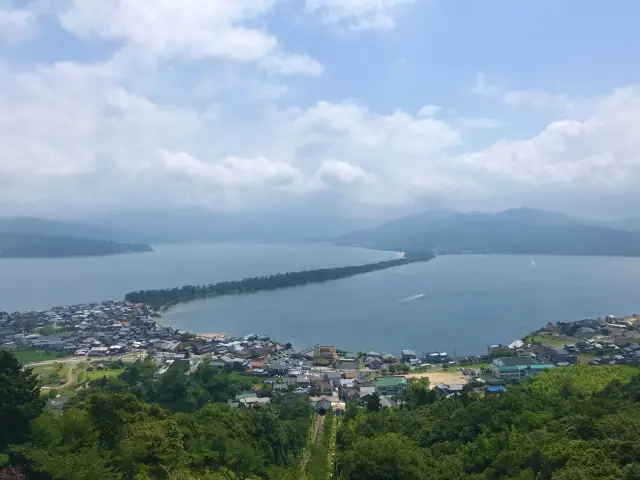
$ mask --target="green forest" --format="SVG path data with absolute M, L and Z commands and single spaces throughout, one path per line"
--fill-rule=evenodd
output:
M 158 290 L 143 290 L 127 293 L 124 299 L 131 302 L 145 304 L 157 310 L 169 307 L 181 302 L 213 296 L 250 293 L 266 290 L 272 290 L 330 281 L 422 261 L 431 260 L 435 256 L 425 253 L 417 253 L 415 254 L 406 254 L 401 258 L 363 265 L 309 270 L 247 278 L 236 281 L 226 281 L 208 285 L 192 286 L 194 285 Z
M 128 365 L 119 377 L 93 381 L 88 388 L 79 390 L 69 409 L 63 413 L 44 408 L 47 398 L 40 395 L 37 379 L 30 369 L 23 369 L 13 354 L 0 352 L 0 479 L 73 480 L 159 479 L 192 480 L 298 478 L 299 460 L 307 444 L 312 414 L 307 397 L 275 397 L 271 404 L 262 408 L 231 407 L 227 402 L 251 384 L 229 372 L 202 365 L 192 374 L 179 365 L 156 379 L 156 367 L 152 361 L 141 361 Z
M 439 399 L 420 385 L 412 384 L 407 395 L 407 404 L 404 408 L 380 410 L 374 406 L 365 410 L 349 404 L 337 434 L 336 474 L 338 478 L 354 480 L 508 480 L 594 480 L 640 480 L 640 376 L 637 369 L 629 367 L 605 367 L 576 366 L 552 371 L 516 386 L 509 386 L 506 393 L 495 395 L 477 395 L 466 389 L 457 399 Z
M 288 393 L 271 397 L 271 404 L 256 408 L 233 406 L 226 402 L 253 383 L 253 379 L 202 364 L 193 374 L 179 362 L 159 378 L 153 361 L 140 361 L 128 365 L 118 377 L 97 379 L 80 391 L 64 412 L 44 408 L 47 398 L 40 395 L 37 379 L 29 368 L 24 369 L 13 354 L 0 351 L 0 480 L 77 480 L 132 480 L 307 479 L 336 478 L 348 480 L 463 480 L 507 479 L 530 480 L 640 480 L 640 377 L 636 368 L 575 366 L 552 371 L 518 385 L 509 385 L 505 393 L 492 395 L 465 389 L 459 397 L 446 399 L 437 395 L 425 382 L 411 381 L 401 407 L 382 409 L 375 395 L 365 406 L 350 402 L 342 415 L 326 414 L 318 443 L 309 442 L 319 417 L 314 417 L 307 396 Z

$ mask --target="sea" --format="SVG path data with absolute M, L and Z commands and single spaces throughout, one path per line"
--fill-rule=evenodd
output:
M 199 300 L 179 305 L 166 312 L 161 320 L 163 324 L 198 333 L 225 333 L 231 335 L 264 334 L 301 348 L 319 343 L 334 345 L 346 350 L 397 354 L 403 349 L 412 349 L 419 353 L 436 351 L 459 355 L 483 354 L 489 344 L 508 343 L 550 322 L 569 321 L 612 314 L 625 315 L 640 311 L 640 258 L 563 256 L 495 255 L 440 256 L 432 261 L 407 265 L 325 283 L 251 294 Z M 133 290 L 209 283 L 282 272 L 370 263 L 397 257 L 398 253 L 316 244 L 270 244 L 217 243 L 199 244 L 159 245 L 152 253 L 65 259 L 0 259 L 0 310 L 43 310 L 59 305 L 122 299 L 125 293 Z

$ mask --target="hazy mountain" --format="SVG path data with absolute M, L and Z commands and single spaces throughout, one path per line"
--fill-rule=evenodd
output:
M 433 251 L 443 254 L 475 253 L 534 254 L 630 255 L 640 257 L 640 234 L 594 225 L 588 225 L 566 216 L 550 212 L 525 208 L 507 210 L 496 214 L 486 213 L 435 215 L 428 213 L 388 222 L 374 229 L 366 230 L 343 236 L 338 239 L 339 244 L 355 244 L 371 248 L 410 251 Z
M 49 235 L 34 233 L 14 233 L 0 232 L 0 258 L 51 258 L 85 256 L 98 256 L 152 251 L 151 246 L 144 244 L 121 243 L 96 239 L 83 238 Z
M 605 226 L 616 229 L 629 231 L 634 232 L 640 232 L 640 218 L 630 218 L 626 219 L 618 220 L 606 222 L 600 222 L 600 225 Z
M 76 222 L 71 222 L 30 217 L 0 217 L 0 233 L 25 234 L 43 235 L 73 237 L 117 241 L 130 241 L 130 234 L 125 232 L 101 226 Z
M 330 241 L 336 237 L 358 228 L 367 228 L 379 223 L 373 220 L 361 220 L 310 211 L 296 210 L 238 215 L 215 214 L 198 209 L 131 211 L 105 217 L 87 220 L 92 224 L 116 231 L 128 232 L 131 240 L 149 243 L 166 243 L 224 241 L 256 241 L 279 242 L 314 241 Z

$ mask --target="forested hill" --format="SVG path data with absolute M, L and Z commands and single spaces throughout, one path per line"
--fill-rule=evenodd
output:
M 146 244 L 120 243 L 102 240 L 51 235 L 20 233 L 0 232 L 0 258 L 51 258 L 85 256 L 98 256 L 152 251 L 151 247 Z
M 206 297 L 239 294 L 293 287 L 313 283 L 325 282 L 422 261 L 427 261 L 435 257 L 431 254 L 423 253 L 407 253 L 401 258 L 364 265 L 309 270 L 247 278 L 241 280 L 220 282 L 215 284 L 195 286 L 191 285 L 161 290 L 143 290 L 127 293 L 124 299 L 131 302 L 145 304 L 155 309 L 167 308 L 178 303 Z
M 467 387 L 458 398 L 443 399 L 416 383 L 410 384 L 404 408 L 382 410 L 374 402 L 364 409 L 348 405 L 337 435 L 336 473 L 338 479 L 351 480 L 636 480 L 640 478 L 640 377 L 638 369 L 633 367 L 603 367 L 575 366 L 555 369 L 520 385 L 508 385 L 505 393 L 476 395 Z
M 43 409 L 46 400 L 31 369 L 24 369 L 11 353 L 0 351 L 0 462 L 0 478 L 15 480 L 123 480 L 127 479 L 166 480 L 323 480 L 330 477 L 342 480 L 637 480 L 640 476 L 640 376 L 637 368 L 578 366 L 554 369 L 522 384 L 509 386 L 502 394 L 478 394 L 468 387 L 457 397 L 442 398 L 422 382 L 410 381 L 403 406 L 382 409 L 374 394 L 368 403 L 348 402 L 344 415 L 336 416 L 335 457 L 321 450 L 324 465 L 308 477 L 302 472 L 313 430 L 312 414 L 308 396 L 286 392 L 280 394 L 264 386 L 261 390 L 271 395 L 270 404 L 252 408 L 228 405 L 238 393 L 250 388 L 257 379 L 202 364 L 192 373 L 188 361 L 176 361 L 166 373 L 158 375 L 156 363 L 148 360 L 126 365 L 120 374 L 92 381 L 60 412 Z M 335 458 L 335 469 L 329 469 L 329 458 Z
M 347 245 L 357 245 L 370 248 L 434 252 L 440 254 L 478 253 L 513 254 L 603 255 L 640 256 L 640 233 L 613 229 L 586 223 L 553 213 L 529 209 L 514 209 L 494 214 L 456 214 L 440 212 L 436 215 L 420 214 L 386 223 L 376 228 L 352 233 L 339 238 L 336 243 Z

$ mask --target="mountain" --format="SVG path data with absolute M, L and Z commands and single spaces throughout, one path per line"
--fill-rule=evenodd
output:
M 640 232 L 640 218 L 629 218 L 625 219 L 605 222 L 601 222 L 600 225 L 616 229 L 629 231 L 634 232 Z
M 87 222 L 112 231 L 127 232 L 132 241 L 151 243 L 165 243 L 229 241 L 297 242 L 302 241 L 329 241 L 356 228 L 368 228 L 378 223 L 377 221 L 354 219 L 312 210 L 296 209 L 273 211 L 267 213 L 239 214 L 217 214 L 198 209 L 181 209 L 179 210 L 147 210 L 129 211 L 103 217 L 88 219 Z
M 54 258 L 84 256 L 99 256 L 130 253 L 148 252 L 153 250 L 150 246 L 145 244 L 119 243 L 111 241 L 83 238 L 39 234 L 35 233 L 22 233 L 0 232 L 0 258 Z
M 28 234 L 73 237 L 126 242 L 131 240 L 132 235 L 124 231 L 103 226 L 86 223 L 62 221 L 31 217 L 0 217 L 0 233 Z
M 377 249 L 407 251 L 425 251 L 443 254 L 478 253 L 511 254 L 613 255 L 640 256 L 640 234 L 596 225 L 590 225 L 560 214 L 526 208 L 519 208 L 496 213 L 482 213 L 435 215 L 428 213 L 387 222 L 376 228 L 346 235 L 338 238 L 337 243 L 363 246 Z

